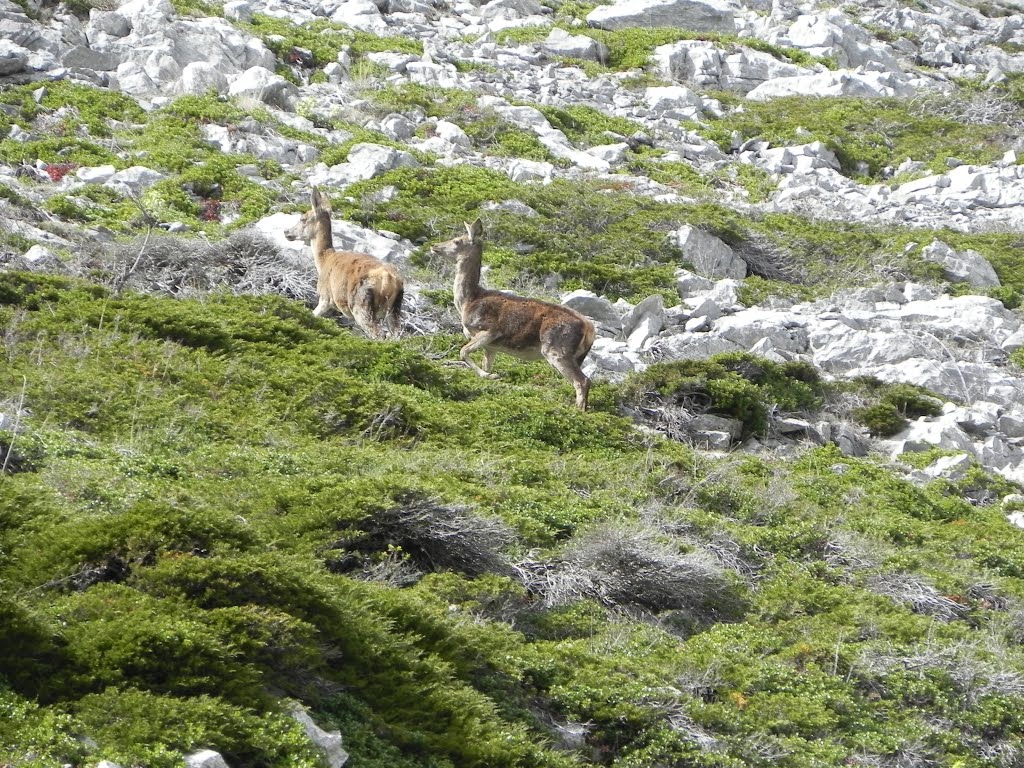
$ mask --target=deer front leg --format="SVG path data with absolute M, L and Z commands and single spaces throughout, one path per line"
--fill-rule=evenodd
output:
M 497 374 L 490 373 L 490 369 L 493 363 L 494 352 L 486 348 L 498 338 L 498 334 L 492 331 L 478 331 L 460 351 L 460 359 L 471 367 L 482 378 L 498 379 Z M 469 357 L 469 353 L 484 347 L 485 367 L 481 368 Z

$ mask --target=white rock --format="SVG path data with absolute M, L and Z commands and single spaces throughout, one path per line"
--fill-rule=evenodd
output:
M 976 401 L 969 406 L 956 409 L 953 413 L 953 417 L 960 428 L 971 434 L 983 435 L 995 429 L 1001 413 L 1002 408 L 998 404 L 982 401 Z
M 686 298 L 700 291 L 705 291 L 714 287 L 714 281 L 696 274 L 687 270 L 680 269 L 675 272 L 677 283 L 677 290 L 681 298 Z
M 35 244 L 23 253 L 21 257 L 24 261 L 33 264 L 38 264 L 42 262 L 50 262 L 54 264 L 58 263 L 57 255 L 54 252 L 42 245 Z
M 104 166 L 82 167 L 76 170 L 74 174 L 76 178 L 86 183 L 102 183 L 107 181 L 113 177 L 117 172 L 115 166 L 111 165 L 102 165 Z
M 208 62 L 191 62 L 183 68 L 176 87 L 177 92 L 183 94 L 201 95 L 213 89 L 218 93 L 224 93 L 228 91 L 228 81 L 226 76 L 214 65 Z
M 644 368 L 635 353 L 629 349 L 625 342 L 604 337 L 597 337 L 584 364 L 585 373 L 589 370 L 624 374 Z
M 386 30 L 388 26 L 376 4 L 371 0 L 345 0 L 337 5 L 331 16 L 331 20 L 361 31 L 378 32 Z
M 229 0 L 223 4 L 223 10 L 225 18 L 245 23 L 252 21 L 254 15 L 254 11 L 251 3 L 246 0 Z
M 965 453 L 961 453 L 954 455 L 941 457 L 921 472 L 930 479 L 943 478 L 953 481 L 961 480 L 973 466 L 974 459 L 972 455 Z
M 686 87 L 679 85 L 672 86 L 659 86 L 649 87 L 645 90 L 644 98 L 651 111 L 656 114 L 674 114 L 688 119 L 699 115 L 703 105 L 701 97 Z
M 646 340 L 658 334 L 665 325 L 666 317 L 663 298 L 660 294 L 654 294 L 641 301 L 622 321 L 622 334 L 627 337 L 627 343 L 630 349 L 640 350 Z
M 608 50 L 602 43 L 590 37 L 583 35 L 573 35 L 558 27 L 552 29 L 547 38 L 541 43 L 540 47 L 552 55 L 599 62 L 606 62 L 608 55 Z
M 830 71 L 809 75 L 774 78 L 763 83 L 750 91 L 745 97 L 757 101 L 765 101 L 781 97 L 814 94 L 818 96 L 851 96 L 876 98 L 887 97 L 909 98 L 916 92 L 904 76 L 891 73 L 867 72 L 856 72 L 848 71 Z
M 615 164 L 621 162 L 625 157 L 629 150 L 629 145 L 625 143 L 614 143 L 594 146 L 585 151 L 611 164 Z
M 230 768 L 219 752 L 207 749 L 190 754 L 185 757 L 186 768 Z
M 462 147 L 471 147 L 472 141 L 462 128 L 455 124 L 445 120 L 439 120 L 435 126 L 435 131 L 438 137 L 451 144 Z
M 299 91 L 297 87 L 279 75 L 262 66 L 254 66 L 246 70 L 231 81 L 228 90 L 229 95 L 237 97 L 241 96 L 254 98 L 262 102 L 288 112 L 294 111 L 299 98 Z
M 325 757 L 328 768 L 341 768 L 348 759 L 348 753 L 342 748 L 342 738 L 340 732 L 336 731 L 328 732 L 319 727 L 302 707 L 296 706 L 288 713 L 302 725 L 307 735 Z
M 1000 285 L 1000 281 L 995 271 L 989 262 L 980 254 L 972 250 L 957 252 L 945 243 L 939 240 L 934 240 L 931 244 L 923 249 L 922 256 L 924 260 L 941 265 L 947 278 L 954 282 L 966 282 L 975 287 L 991 287 Z
M 157 182 L 165 178 L 164 174 L 143 166 L 132 166 L 113 175 L 103 184 L 125 196 L 136 196 Z

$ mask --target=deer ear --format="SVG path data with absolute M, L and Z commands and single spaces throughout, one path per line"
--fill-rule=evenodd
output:
M 471 224 L 465 224 L 467 232 L 471 241 L 477 241 L 483 238 L 483 226 L 482 222 L 479 218 Z
M 317 209 L 330 211 L 331 209 L 330 199 L 320 191 L 318 187 L 313 187 L 311 191 L 311 200 L 313 207 Z

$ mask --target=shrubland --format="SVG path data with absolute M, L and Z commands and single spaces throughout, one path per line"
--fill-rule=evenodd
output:
M 1021 536 L 993 505 L 965 500 L 1001 497 L 1010 486 L 976 468 L 960 481 L 913 486 L 883 464 L 817 447 L 789 460 L 745 457 L 713 461 L 677 442 L 638 432 L 618 408 L 642 390 L 667 394 L 700 384 L 722 403 L 744 404 L 754 431 L 765 408 L 812 409 L 829 396 L 814 373 L 743 356 L 653 368 L 632 384 L 596 386 L 587 415 L 574 411 L 570 387 L 547 365 L 501 360 L 502 381 L 487 381 L 440 361 L 459 341 L 443 334 L 378 344 L 361 339 L 291 299 L 207 293 L 188 299 L 113 292 L 92 283 L 31 273 L 0 274 L 3 413 L 19 413 L 16 431 L 0 432 L 0 711 L 0 760 L 17 763 L 30 751 L 41 766 L 106 759 L 171 767 L 189 749 L 216 748 L 234 765 L 316 765 L 316 757 L 285 710 L 298 701 L 325 727 L 341 727 L 355 766 L 536 765 L 748 765 L 895 764 L 912 754 L 936 764 L 988 766 L 991 754 L 1019 754 L 1024 656 L 1020 650 Z

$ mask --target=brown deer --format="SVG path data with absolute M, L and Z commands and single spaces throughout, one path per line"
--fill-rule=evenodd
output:
M 372 338 L 383 338 L 380 318 L 385 318 L 391 336 L 396 337 L 401 333 L 401 308 L 404 292 L 404 282 L 395 267 L 364 253 L 333 250 L 330 200 L 315 187 L 311 191 L 312 208 L 293 226 L 284 232 L 288 240 L 299 240 L 311 245 L 318 276 L 317 288 L 318 302 L 313 314 L 321 316 L 334 306 Z
M 467 234 L 431 247 L 435 255 L 456 259 L 456 274 L 454 284 L 454 301 L 469 342 L 460 350 L 460 358 L 483 378 L 498 378 L 491 371 L 495 354 L 500 351 L 526 360 L 546 359 L 555 369 L 572 383 L 576 392 L 576 405 L 582 411 L 586 411 L 590 381 L 580 368 L 595 339 L 595 328 L 592 322 L 572 309 L 558 305 L 483 288 L 480 284 L 483 243 L 483 225 L 479 219 L 472 224 L 466 224 Z M 482 369 L 468 356 L 477 349 L 483 349 L 484 359 Z

